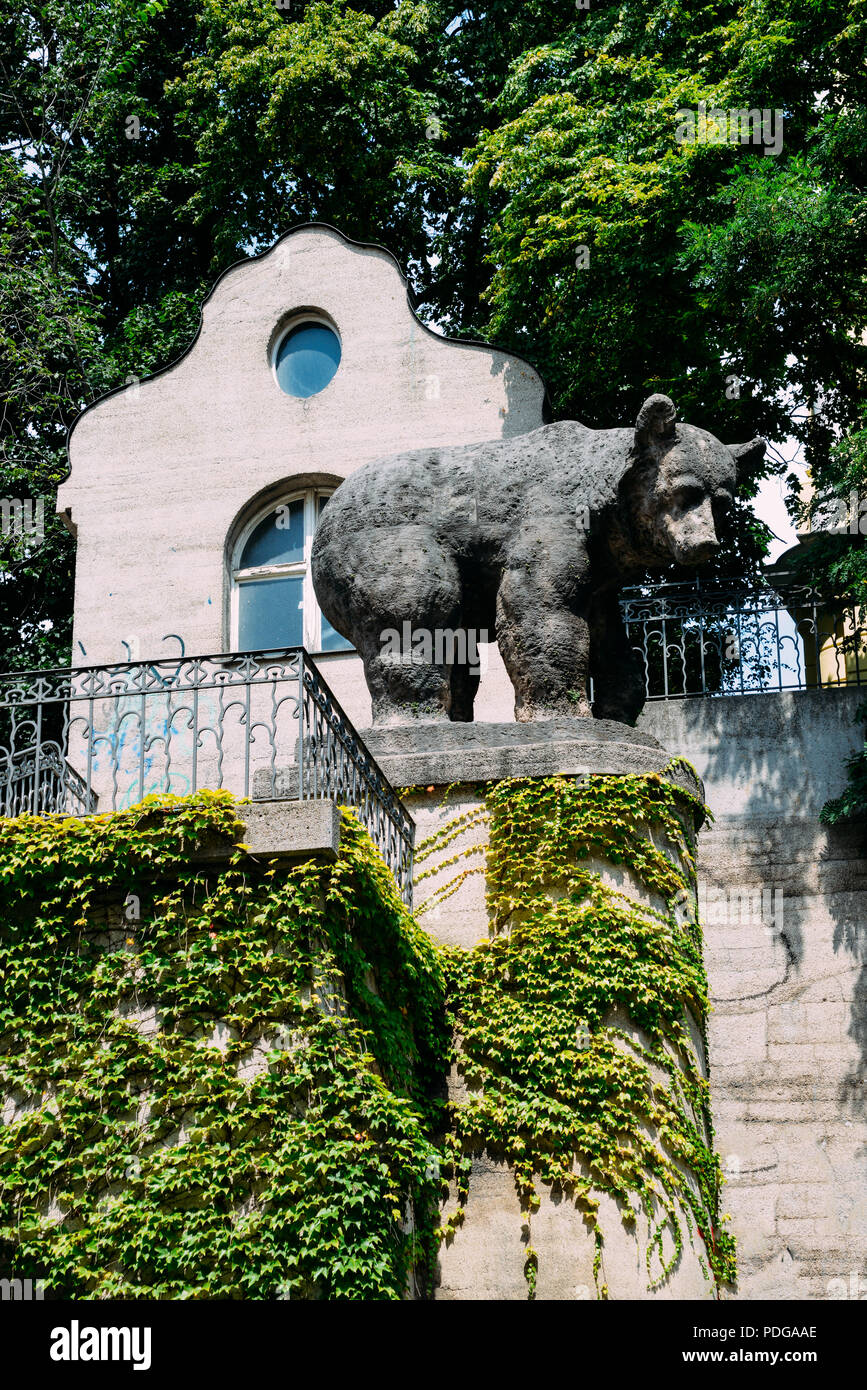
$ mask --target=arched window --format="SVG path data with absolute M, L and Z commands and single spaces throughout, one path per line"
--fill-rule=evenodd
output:
M 247 651 L 304 645 L 310 652 L 352 651 L 351 644 L 338 634 L 320 611 L 315 599 L 310 568 L 310 557 L 314 532 L 330 493 L 314 488 L 288 496 L 259 514 L 243 529 L 236 546 L 232 571 L 232 623 L 235 650 Z

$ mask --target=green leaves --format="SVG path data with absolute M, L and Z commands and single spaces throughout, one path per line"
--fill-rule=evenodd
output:
M 694 881 L 691 825 L 695 802 L 662 776 L 505 781 L 489 789 L 488 905 L 495 935 L 471 951 L 446 950 L 449 1010 L 462 1045 L 454 1058 L 470 1090 L 465 1103 L 453 1106 L 447 1147 L 463 1197 L 461 1161 L 481 1149 L 504 1157 L 512 1166 L 519 1195 L 530 1213 L 539 1206 L 539 1185 L 559 1187 L 581 1207 L 598 1234 L 599 1193 L 608 1193 L 620 1202 L 624 1222 L 635 1224 L 634 1196 L 659 1216 L 655 1235 L 646 1248 L 650 1284 L 662 1281 L 683 1245 L 679 1209 L 718 1238 L 708 1246 L 708 1260 L 718 1279 L 733 1275 L 733 1247 L 718 1236 L 719 1164 L 705 1135 L 711 1134 L 708 1084 L 696 1065 L 686 1011 L 704 1028 L 708 1003 L 698 924 L 678 925 L 672 905 Z M 641 904 L 605 885 L 588 859 L 622 866 L 667 912 Z M 661 1263 L 665 1230 L 675 1254 Z M 530 1297 L 535 1286 L 535 1264 L 527 1262 Z
M 239 854 L 228 868 L 208 874 L 189 866 L 190 852 L 202 837 L 241 835 L 232 800 L 222 792 L 151 799 L 125 813 L 75 820 L 25 818 L 0 824 L 0 1088 L 17 1106 L 0 1133 L 0 1240 L 13 1246 L 15 1269 L 38 1269 L 51 1290 L 73 1297 L 270 1297 L 395 1298 L 402 1296 L 410 1263 L 429 1263 L 434 1223 L 431 1081 L 443 1071 L 446 1046 L 441 1030 L 442 972 L 432 947 L 406 913 L 386 868 L 358 823 L 345 819 L 342 856 L 333 867 L 257 868 Z M 133 938 L 122 916 L 122 902 L 134 890 L 143 908 Z M 402 1230 L 405 1202 L 415 1209 L 415 1232 Z M 363 983 L 374 975 L 376 995 Z
M 509 1159 L 527 1212 L 538 1209 L 540 1184 L 558 1185 L 578 1201 L 600 1245 L 599 1196 L 612 1194 L 634 1227 L 636 1194 L 655 1217 L 647 1268 L 652 1282 L 663 1278 L 662 1251 L 682 1248 L 681 1212 L 710 1238 L 709 1264 L 720 1280 L 732 1276 L 734 1247 L 718 1225 L 719 1167 L 709 1141 L 709 1092 L 690 1047 L 685 1010 L 704 1026 L 708 998 L 698 924 L 678 925 L 671 905 L 693 881 L 692 797 L 657 775 L 505 782 L 489 790 L 488 890 L 495 935 L 472 951 L 436 948 L 405 909 L 388 870 L 354 817 L 345 813 L 336 864 L 257 865 L 240 852 L 219 872 L 190 867 L 191 853 L 202 838 L 237 841 L 243 829 L 228 793 L 153 798 L 113 816 L 0 820 L 0 1085 L 8 1121 L 0 1130 L 0 1242 L 12 1250 L 15 1273 L 42 1277 L 55 1295 L 110 1298 L 401 1298 L 411 1266 L 422 1284 L 431 1277 L 438 1240 L 461 1225 L 462 1208 L 438 1228 L 439 1201 L 449 1176 L 465 1196 L 470 1156 L 482 1146 Z M 620 866 L 669 909 L 641 908 L 601 882 L 592 859 Z M 470 1087 L 466 1104 L 447 1108 L 440 1100 L 455 1030 L 463 1040 L 457 1059 Z M 448 854 L 455 834 L 475 818 L 465 814 L 429 839 L 427 852 Z M 122 915 L 130 891 L 142 907 L 133 929 Z M 641 1042 L 611 1021 L 620 1013 L 641 1030 Z M 539 1261 L 528 1247 L 526 1275 L 532 1295 Z

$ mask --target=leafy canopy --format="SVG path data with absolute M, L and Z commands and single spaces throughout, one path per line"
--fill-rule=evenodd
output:
M 555 413 L 599 426 L 628 423 L 651 390 L 667 391 L 684 417 L 733 443 L 763 432 L 777 447 L 790 437 L 802 446 L 818 487 L 838 487 L 841 455 L 861 420 L 864 393 L 867 122 L 864 8 L 857 0 L 773 0 L 594 3 L 586 10 L 555 0 L 495 0 L 464 12 L 436 0 L 315 0 L 278 9 L 272 0 L 99 0 L 0 0 L 0 194 L 3 257 L 0 261 L 0 493 L 52 498 L 65 469 L 64 432 L 79 409 L 102 392 L 169 362 L 190 342 L 205 289 L 228 263 L 266 247 L 299 220 L 327 220 L 354 237 L 388 244 L 407 267 L 419 311 L 451 333 L 489 337 L 532 358 L 547 377 Z M 6 667 L 68 658 L 73 543 L 54 520 L 40 548 L 0 539 L 0 647 Z M 677 143 L 678 110 L 717 107 L 782 112 L 784 139 L 777 157 L 749 144 Z M 757 565 L 768 535 L 745 514 L 721 566 L 741 572 Z M 769 467 L 784 470 L 782 455 L 772 449 Z

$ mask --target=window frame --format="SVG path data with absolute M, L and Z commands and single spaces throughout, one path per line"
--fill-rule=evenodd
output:
M 322 646 L 322 614 L 317 601 L 312 579 L 311 558 L 314 535 L 318 521 L 321 500 L 332 497 L 336 487 L 310 486 L 285 493 L 269 505 L 255 511 L 241 529 L 233 549 L 230 570 L 230 630 L 233 650 L 239 651 L 240 595 L 244 582 L 293 577 L 302 578 L 302 645 L 315 656 L 350 655 L 356 650 L 352 646 L 332 651 L 323 651 Z M 302 558 L 298 561 L 274 563 L 242 568 L 240 562 L 245 548 L 253 533 L 266 517 L 276 513 L 281 506 L 288 506 L 299 500 L 303 501 L 304 544 Z
M 281 394 L 288 399 L 304 403 L 315 399 L 328 390 L 338 375 L 342 366 L 344 345 L 340 332 L 335 322 L 324 312 L 312 310 L 308 311 L 301 310 L 293 314 L 281 324 L 275 334 L 269 350 L 270 367 L 273 380 Z M 311 395 L 304 397 L 299 396 L 285 390 L 280 383 L 277 368 L 280 351 L 287 338 L 297 330 L 308 325 L 313 326 L 324 327 L 334 334 L 340 351 L 340 356 L 333 375 L 325 385 Z

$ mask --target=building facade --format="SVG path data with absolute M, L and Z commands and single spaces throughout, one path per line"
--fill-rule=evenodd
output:
M 524 360 L 485 345 L 449 341 L 423 325 L 410 306 L 404 279 L 392 255 L 380 247 L 354 243 L 329 226 L 307 225 L 285 235 L 268 253 L 230 268 L 220 279 L 203 307 L 200 331 L 187 352 L 169 368 L 104 397 L 81 415 L 69 435 L 70 474 L 58 492 L 58 509 L 77 538 L 73 664 L 78 666 L 300 645 L 311 651 L 356 728 L 370 724 L 370 706 L 359 662 L 318 613 L 308 567 L 313 530 L 329 495 L 349 473 L 371 459 L 403 450 L 487 441 L 526 433 L 545 422 L 544 382 Z M 476 710 L 480 718 L 512 719 L 512 691 L 493 647 Z

